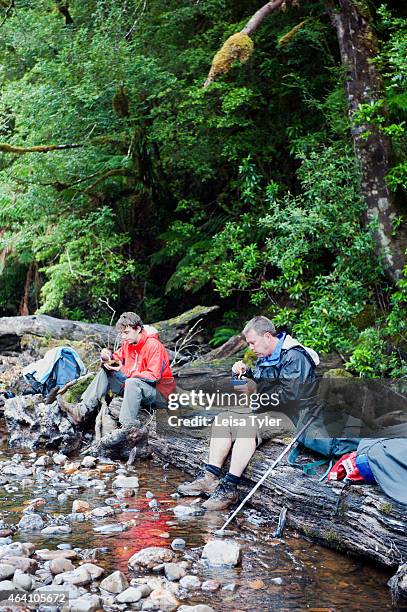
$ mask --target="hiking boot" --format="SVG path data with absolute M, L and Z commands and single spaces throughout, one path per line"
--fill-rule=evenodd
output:
M 184 483 L 179 486 L 177 490 L 181 495 L 188 496 L 196 496 L 205 493 L 211 495 L 216 489 L 220 482 L 219 478 L 210 472 L 206 470 L 201 470 L 194 481 L 188 483 Z
M 233 484 L 222 479 L 215 490 L 207 501 L 202 504 L 202 507 L 208 510 L 223 510 L 227 508 L 238 501 L 239 495 L 236 486 Z
M 67 414 L 70 419 L 74 424 L 78 424 L 82 421 L 84 416 L 86 413 L 86 409 L 80 404 L 70 404 L 64 399 L 62 395 L 57 395 L 57 403 L 61 410 Z

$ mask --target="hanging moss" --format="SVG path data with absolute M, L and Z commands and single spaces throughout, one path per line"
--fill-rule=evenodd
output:
M 306 23 L 310 20 L 306 19 L 301 22 L 295 26 L 288 32 L 286 34 L 279 38 L 278 43 L 279 46 L 282 46 L 286 44 L 292 40 L 298 32 L 304 25 Z
M 216 54 L 213 59 L 212 64 L 205 86 L 212 82 L 221 74 L 226 74 L 234 61 L 240 61 L 240 63 L 244 63 L 248 61 L 253 51 L 254 45 L 252 40 L 247 34 L 240 32 L 233 35 L 227 39 L 220 50 Z

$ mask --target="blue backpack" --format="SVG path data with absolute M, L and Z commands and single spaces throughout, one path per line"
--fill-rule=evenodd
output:
M 46 397 L 54 387 L 62 388 L 66 383 L 78 378 L 86 373 L 86 369 L 80 357 L 76 351 L 70 347 L 65 346 L 63 347 L 58 347 L 47 352 L 42 360 L 35 362 L 24 368 L 23 373 L 24 378 L 31 386 L 35 393 L 40 393 Z

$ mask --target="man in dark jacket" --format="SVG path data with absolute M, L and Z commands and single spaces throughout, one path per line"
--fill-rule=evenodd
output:
M 251 393 L 257 386 L 257 396 L 263 393 L 271 398 L 278 396 L 278 410 L 283 424 L 273 431 L 271 436 L 269 428 L 263 425 L 264 419 L 246 416 L 242 426 L 241 413 L 234 409 L 230 411 L 239 417 L 230 421 L 230 425 L 216 425 L 216 418 L 212 431 L 208 462 L 193 482 L 180 485 L 178 491 L 184 495 L 209 494 L 209 498 L 202 506 L 209 510 L 223 510 L 238 500 L 237 485 L 258 444 L 265 438 L 281 434 L 282 429 L 294 431 L 292 420 L 296 421 L 298 410 L 307 406 L 301 405 L 308 392 L 303 389 L 313 383 L 315 367 L 319 364 L 319 357 L 313 350 L 303 346 L 286 333 L 277 334 L 274 324 L 267 317 L 259 316 L 249 321 L 242 331 L 250 348 L 257 356 L 257 360 L 252 370 L 242 361 L 236 362 L 232 368 L 232 373 L 240 379 L 245 378 L 247 382 L 239 387 L 242 393 Z M 221 469 L 232 448 L 229 472 L 221 479 Z M 271 403 L 265 410 L 270 411 Z M 222 423 L 224 419 L 217 419 Z

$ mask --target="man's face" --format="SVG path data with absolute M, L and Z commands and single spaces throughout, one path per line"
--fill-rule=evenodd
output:
M 121 335 L 125 341 L 126 341 L 130 344 L 134 344 L 138 342 L 140 338 L 141 334 L 141 329 L 139 325 L 136 329 L 130 326 L 126 326 L 121 332 Z
M 262 335 L 260 335 L 252 329 L 247 332 L 245 336 L 247 344 L 248 344 L 250 349 L 259 357 L 264 357 L 272 354 L 279 340 L 274 336 L 273 336 L 268 332 Z

